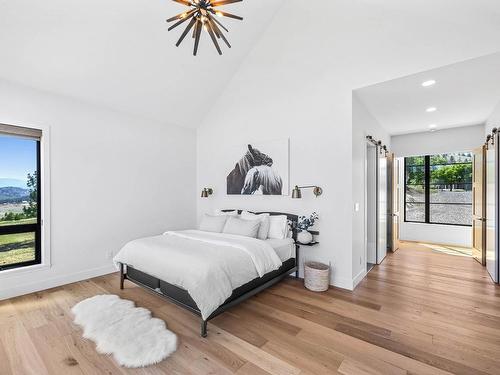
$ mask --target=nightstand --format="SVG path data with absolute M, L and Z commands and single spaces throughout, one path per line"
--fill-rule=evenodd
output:
M 300 252 L 300 247 L 303 246 L 309 246 L 307 247 L 315 246 L 319 244 L 319 241 L 314 241 L 312 242 L 307 244 L 303 244 L 299 242 L 297 242 L 295 243 L 296 247 L 296 260 L 298 267 L 297 265 L 296 278 L 300 277 L 299 276 L 299 270 L 300 260 L 299 256 Z M 308 231 L 314 236 L 319 235 L 319 231 Z
M 319 244 L 319 241 L 313 241 L 313 242 L 306 244 L 304 244 L 297 242 L 296 245 L 301 246 L 314 246 Z

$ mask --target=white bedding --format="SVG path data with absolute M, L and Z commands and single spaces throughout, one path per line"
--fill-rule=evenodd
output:
M 150 275 L 187 290 L 199 308 L 204 320 L 230 297 L 234 289 L 250 281 L 267 273 L 278 269 L 282 264 L 281 260 L 271 246 L 265 241 L 241 236 L 218 233 L 212 233 L 193 230 L 168 232 L 162 235 L 135 240 L 125 245 L 115 257 L 114 262 L 129 265 Z
M 291 238 L 287 238 L 283 239 L 267 239 L 266 241 L 275 251 L 278 256 L 281 260 L 283 262 L 291 258 L 295 258 L 296 249 L 294 240 Z

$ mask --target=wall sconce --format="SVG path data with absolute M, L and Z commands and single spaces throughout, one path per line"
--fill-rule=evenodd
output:
M 292 198 L 295 199 L 301 199 L 302 197 L 301 189 L 303 189 L 312 188 L 313 190 L 314 195 L 317 197 L 323 194 L 323 189 L 320 187 L 316 186 L 312 185 L 314 186 L 295 186 L 295 187 L 292 192 Z
M 201 193 L 201 197 L 203 198 L 207 198 L 211 195 L 213 194 L 213 189 L 211 188 L 204 188 Z

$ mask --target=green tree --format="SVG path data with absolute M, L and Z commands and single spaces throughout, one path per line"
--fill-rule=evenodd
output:
M 6 212 L 3 217 L 3 218 L 0 219 L 0 221 L 14 221 L 21 220 L 24 218 L 24 214 L 22 213 Z
M 23 211 L 25 218 L 32 218 L 37 217 L 38 207 L 37 208 L 38 202 L 38 189 L 37 182 L 38 180 L 37 175 L 37 171 L 32 174 L 27 174 L 27 184 L 29 192 L 29 202 L 28 206 L 23 206 Z
M 408 185 L 424 185 L 424 168 L 425 160 L 423 156 L 415 156 L 413 157 L 407 157 L 405 161 L 406 167 L 406 181 Z
M 433 165 L 439 165 L 448 164 L 448 160 L 446 156 L 444 155 L 431 155 L 430 158 L 430 164 Z
M 424 157 L 422 156 L 415 156 L 411 157 L 406 157 L 406 162 L 407 166 L 423 166 L 424 164 Z
M 425 174 L 424 168 L 420 166 L 413 166 L 411 167 L 407 167 L 407 184 L 410 185 L 422 185 L 424 184 Z
M 472 182 L 472 164 L 452 164 L 450 165 L 441 166 L 431 171 L 431 183 L 434 185 L 444 185 L 453 192 L 454 185 L 459 184 L 463 184 Z

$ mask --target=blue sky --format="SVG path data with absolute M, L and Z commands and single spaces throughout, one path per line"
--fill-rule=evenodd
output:
M 11 186 L 15 185 L 10 180 L 18 180 L 26 182 L 27 173 L 33 173 L 36 169 L 36 141 L 32 140 L 0 135 L 0 186 Z

